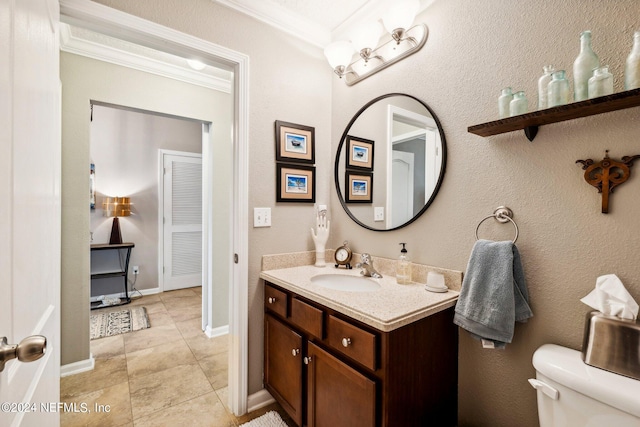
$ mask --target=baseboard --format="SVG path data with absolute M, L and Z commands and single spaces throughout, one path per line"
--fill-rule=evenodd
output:
M 226 335 L 229 333 L 229 325 L 225 325 L 223 326 L 218 327 L 214 328 L 210 328 L 208 325 L 205 331 L 205 333 L 209 338 L 213 338 L 221 336 Z
M 250 412 L 259 409 L 268 405 L 275 402 L 275 399 L 271 395 L 265 388 L 259 391 L 248 396 L 247 401 L 247 411 Z
M 138 290 L 135 290 L 135 294 L 139 293 L 143 295 L 143 296 L 148 295 L 156 294 L 161 292 L 159 287 L 154 288 Z M 102 296 L 105 298 L 125 298 L 124 291 L 119 293 L 110 294 Z M 96 302 L 100 296 L 94 296 L 90 297 L 90 302 Z M 129 291 L 129 297 L 134 297 L 134 292 Z
M 89 371 L 94 369 L 95 365 L 95 360 L 91 353 L 89 359 L 79 361 L 64 365 L 61 366 L 60 373 L 60 377 L 64 377 L 81 373 Z

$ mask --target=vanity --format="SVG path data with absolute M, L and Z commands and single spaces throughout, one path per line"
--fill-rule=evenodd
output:
M 457 357 L 458 333 L 453 321 L 453 310 L 459 292 L 432 293 L 425 290 L 423 284 L 398 285 L 392 275 L 375 280 L 380 286 L 372 291 L 347 291 L 319 285 L 311 279 L 320 274 L 336 274 L 359 277 L 359 271 L 304 266 L 263 271 L 260 276 L 264 281 L 264 386 L 299 426 L 361 427 L 455 426 L 457 421 Z

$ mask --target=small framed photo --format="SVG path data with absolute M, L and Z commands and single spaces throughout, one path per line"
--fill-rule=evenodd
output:
M 373 171 L 374 165 L 373 161 L 374 159 L 374 141 L 347 135 L 346 140 L 347 148 L 346 153 L 347 157 L 346 162 L 346 168 L 351 169 L 356 169 L 369 171 Z
M 346 170 L 346 176 L 345 180 L 346 186 L 346 197 L 345 201 L 348 203 L 372 203 L 372 195 L 373 173 L 361 172 Z
M 276 202 L 300 202 L 315 203 L 315 167 L 302 165 L 284 164 L 276 164 L 277 172 Z
M 276 161 L 315 164 L 315 129 L 312 127 L 280 121 L 275 121 L 276 150 Z

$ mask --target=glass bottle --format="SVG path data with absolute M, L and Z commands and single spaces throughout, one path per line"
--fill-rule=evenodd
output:
M 589 98 L 593 98 L 613 94 L 614 89 L 613 86 L 613 76 L 608 70 L 608 66 L 603 66 L 594 70 L 594 74 L 589 80 L 588 84 L 588 88 Z
M 510 103 L 510 116 L 515 116 L 527 113 L 528 107 L 528 101 L 525 95 L 525 91 L 518 91 L 513 95 L 513 99 Z
M 499 118 L 505 118 L 510 116 L 510 103 L 513 98 L 512 87 L 505 87 L 502 91 L 498 101 L 499 113 Z
M 539 78 L 538 83 L 538 109 L 541 110 L 547 108 L 548 104 L 548 85 L 552 78 L 551 76 L 555 69 L 552 65 L 545 65 L 543 68 L 543 75 Z
M 552 79 L 548 86 L 548 108 L 560 105 L 564 105 L 570 103 L 570 86 L 566 76 L 565 70 L 560 70 L 552 73 Z
M 574 97 L 575 101 L 580 101 L 588 98 L 588 80 L 593 74 L 593 70 L 599 67 L 600 63 L 598 57 L 591 48 L 591 31 L 585 31 L 581 33 L 580 40 L 580 52 L 573 65 L 574 89 Z
M 624 86 L 625 90 L 640 88 L 640 31 L 636 31 L 634 34 L 634 38 L 633 47 L 626 61 L 625 74 L 625 81 Z

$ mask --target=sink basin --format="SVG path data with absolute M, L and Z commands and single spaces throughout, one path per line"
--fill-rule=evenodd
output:
M 374 280 L 366 277 L 337 274 L 322 274 L 311 277 L 311 282 L 315 285 L 327 288 L 345 291 L 364 292 L 368 292 L 378 290 L 381 286 Z

